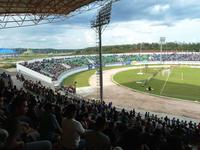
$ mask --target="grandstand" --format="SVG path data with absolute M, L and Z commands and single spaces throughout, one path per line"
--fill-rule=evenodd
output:
M 97 56 L 93 55 L 88 55 L 86 56 L 77 56 L 58 58 L 54 58 L 39 60 L 32 61 L 19 64 L 17 68 L 18 70 L 27 74 L 29 73 L 27 72 L 26 72 L 19 68 L 20 65 L 44 75 L 48 78 L 50 78 L 49 82 L 54 81 L 58 81 L 56 85 L 60 84 L 62 81 L 58 79 L 65 79 L 61 76 L 67 77 L 69 74 L 70 70 L 73 70 L 77 68 L 77 71 L 73 73 L 80 72 L 78 71 L 80 68 L 80 71 L 91 69 L 97 67 L 97 64 L 92 63 L 97 60 Z M 118 66 L 126 65 L 130 65 L 134 63 L 151 64 L 159 64 L 160 62 L 160 53 L 143 53 L 142 55 L 138 53 L 133 53 L 135 54 L 107 54 L 103 56 L 103 62 L 104 66 L 113 66 L 120 65 Z M 197 64 L 200 60 L 200 53 L 198 52 L 190 52 L 192 53 L 181 52 L 177 53 L 171 52 L 170 53 L 166 53 L 162 54 L 162 59 L 163 63 L 172 64 L 184 64 Z M 32 76 L 36 78 L 39 76 L 37 75 L 36 76 Z M 29 75 L 33 75 L 32 73 Z M 66 72 L 67 74 L 64 73 Z
M 86 100 L 69 93 L 64 94 L 60 93 L 55 93 L 49 88 L 44 87 L 40 82 L 35 82 L 30 80 L 26 80 L 22 75 L 17 77 L 18 81 L 12 82 L 10 75 L 3 73 L 0 77 L 1 85 L 1 103 L 0 107 L 1 121 L 1 128 L 0 133 L 4 140 L 1 141 L 1 147 L 5 144 L 7 137 L 13 132 L 15 133 L 12 138 L 15 138 L 15 135 L 20 135 L 17 131 L 15 120 L 11 119 L 4 122 L 10 116 L 20 118 L 20 122 L 25 121 L 22 116 L 26 113 L 26 117 L 28 118 L 28 125 L 23 123 L 19 125 L 25 128 L 24 133 L 28 135 L 22 137 L 24 140 L 30 142 L 26 144 L 28 147 L 31 141 L 33 141 L 46 149 L 51 149 L 53 144 L 54 149 L 63 149 L 59 143 L 59 135 L 65 136 L 69 132 L 61 122 L 66 122 L 67 125 L 71 115 L 75 111 L 77 112 L 75 117 L 77 121 L 81 123 L 81 133 L 86 132 L 85 136 L 77 135 L 88 142 L 82 145 L 82 146 L 87 148 L 90 144 L 93 145 L 93 142 L 100 140 L 95 138 L 91 141 L 90 136 L 90 132 L 85 131 L 85 129 L 93 129 L 95 134 L 96 130 L 105 136 L 107 140 L 106 146 L 110 149 L 112 147 L 120 147 L 125 150 L 128 150 L 134 148 L 139 148 L 144 146 L 150 149 L 165 149 L 169 150 L 174 149 L 191 149 L 198 145 L 200 136 L 200 124 L 192 121 L 182 120 L 178 118 L 166 116 L 160 117 L 155 114 L 148 112 L 143 113 L 135 111 L 134 108 L 129 111 L 125 109 L 118 109 L 110 103 L 107 104 L 103 102 L 91 100 Z M 12 85 L 18 82 L 17 85 L 23 87 L 28 92 L 26 92 L 18 87 Z M 54 121 L 46 122 L 49 116 L 50 118 L 55 116 Z M 13 148 L 13 143 L 9 143 L 9 148 Z M 68 119 L 61 117 L 64 112 L 64 117 L 68 117 Z M 108 125 L 105 129 L 105 121 L 106 121 Z M 21 145 L 15 144 L 14 146 L 21 147 Z M 4 108 L 8 105 L 9 109 Z M 100 121 L 101 126 L 97 123 Z M 52 111 L 53 107 L 55 111 Z
M 84 71 L 90 71 L 100 66 L 95 55 L 56 57 L 30 60 L 17 63 L 17 72 L 16 76 L 6 72 L 0 73 L 0 149 L 5 150 L 196 150 L 200 149 L 200 106 L 199 102 L 166 97 L 162 95 L 171 76 L 173 77 L 170 88 L 174 92 L 177 90 L 175 81 L 189 90 L 180 90 L 183 95 L 190 92 L 199 98 L 200 84 L 200 80 L 198 72 L 200 72 L 200 52 L 170 52 L 166 53 L 152 52 L 147 53 L 111 54 L 102 55 L 104 68 L 108 66 L 112 69 L 105 70 L 103 74 L 105 78 L 104 85 L 105 97 L 103 102 L 94 96 L 98 90 L 96 83 L 99 79 L 95 78 L 98 71 L 87 79 L 82 76 L 83 80 L 90 82 L 89 93 L 87 96 L 78 94 L 77 84 L 76 80 L 72 80 L 73 84 L 67 87 L 60 86 L 61 82 L 66 78 L 77 73 Z M 79 8 L 97 2 L 94 0 L 69 0 L 55 1 L 28 0 L 12 1 L 0 0 L 0 28 L 7 28 L 35 25 L 39 24 L 43 21 L 51 22 L 61 15 L 70 16 L 75 12 L 82 12 Z M 9 55 L 15 55 L 15 51 L 2 49 L 2 53 L 9 53 Z M 184 74 L 182 69 L 183 65 L 188 67 Z M 195 85 L 195 90 L 192 89 L 191 83 Z M 99 3 L 107 0 L 98 0 Z M 157 95 L 152 92 L 160 92 Z M 57 85 L 61 87 L 56 89 Z
M 107 91 L 115 97 L 108 99 L 107 103 L 92 99 L 84 98 L 75 94 L 75 91 L 67 90 L 60 88 L 57 92 L 43 85 L 44 79 L 49 77 L 51 81 L 60 77 L 65 71 L 73 73 L 83 67 L 87 70 L 93 68 L 97 65 L 94 60 L 96 59 L 96 55 L 89 55 L 85 56 L 74 56 L 58 58 L 52 58 L 28 61 L 19 63 L 18 70 L 20 74 L 17 75 L 17 79 L 5 73 L 1 74 L 1 103 L 2 101 L 1 110 L 1 133 L 5 140 L 1 143 L 2 147 L 6 141 L 8 134 L 12 133 L 12 129 L 16 129 L 16 123 L 11 122 L 14 120 L 5 119 L 11 116 L 15 118 L 19 117 L 22 122 L 27 122 L 25 132 L 26 136 L 22 138 L 28 145 L 34 141 L 47 149 L 52 149 L 52 144 L 55 149 L 62 149 L 62 145 L 69 147 L 60 138 L 70 131 L 66 130 L 64 125 L 67 125 L 71 117 L 80 123 L 81 133 L 85 133 L 85 137 L 81 134 L 77 136 L 88 143 L 82 145 L 85 149 L 91 144 L 92 146 L 94 141 L 90 139 L 90 132 L 87 132 L 87 129 L 92 129 L 94 133 L 97 131 L 102 133 L 108 139 L 106 146 L 109 148 L 120 147 L 125 150 L 134 149 L 139 149 L 144 146 L 151 150 L 158 149 L 160 150 L 165 149 L 169 150 L 174 149 L 193 149 L 199 145 L 200 133 L 200 125 L 198 120 L 173 115 L 154 113 L 152 109 L 148 108 L 150 111 L 139 110 L 137 105 L 129 107 L 121 100 L 130 94 L 120 95 L 113 95 L 114 91 L 120 94 L 119 87 L 117 90 L 113 87 L 113 92 Z M 108 54 L 103 56 L 103 61 L 105 65 L 116 65 L 124 66 L 124 69 L 131 65 L 138 67 L 137 64 L 149 64 L 160 65 L 160 53 L 149 53 L 139 54 L 135 53 L 133 54 Z M 163 61 L 162 64 L 188 64 L 197 67 L 200 60 L 199 53 L 172 53 L 162 54 Z M 168 67 L 162 71 L 162 65 L 160 71 L 162 76 L 169 76 L 171 71 Z M 188 108 L 185 114 L 193 109 L 197 114 L 198 105 L 197 102 L 195 108 Z M 118 96 L 123 104 L 119 107 L 115 104 L 118 100 Z M 48 117 L 53 117 L 54 121 L 46 123 Z M 28 121 L 21 119 L 25 112 Z M 75 119 L 70 115 L 76 111 Z M 26 104 L 28 107 L 28 112 L 24 111 Z M 181 105 L 188 102 L 177 102 Z M 102 126 L 99 127 L 98 123 L 100 120 Z M 147 106 L 147 101 L 142 105 Z M 159 103 L 153 101 L 148 103 Z M 107 122 L 108 126 L 105 126 L 105 121 Z M 4 108 L 8 105 L 9 109 Z M 23 123 L 19 125 L 24 127 Z M 20 135 L 16 130 L 18 137 Z M 21 86 L 24 88 L 20 90 Z M 129 105 L 133 102 L 130 101 Z M 97 142 L 99 139 L 95 139 Z M 9 126 L 7 125 L 8 120 Z

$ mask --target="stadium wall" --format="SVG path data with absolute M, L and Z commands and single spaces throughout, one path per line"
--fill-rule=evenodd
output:
M 150 65 L 153 64 L 151 65 L 158 64 L 162 64 L 177 65 L 200 65 L 200 61 L 162 61 L 164 62 L 158 61 L 150 61 L 146 62 L 137 62 L 134 64 L 139 64 L 137 65 L 142 64 L 146 64 Z
M 23 66 L 24 65 L 20 65 L 18 62 L 17 64 L 17 72 L 21 73 L 26 75 L 40 80 L 46 82 L 50 84 L 54 84 L 53 83 L 51 78 L 39 73 L 28 68 Z
M 199 65 L 200 63 L 200 61 L 168 61 L 164 62 L 156 61 L 150 61 L 148 62 L 136 62 L 135 65 L 141 65 L 139 64 L 143 65 L 147 64 L 150 65 L 154 65 L 158 64 L 157 65 L 161 64 L 170 65 Z M 88 67 L 86 66 L 82 66 L 84 67 L 80 67 L 68 70 L 63 73 L 59 76 L 57 81 L 53 81 L 54 86 L 60 86 L 60 85 L 64 79 L 71 75 L 75 74 L 76 73 L 88 70 Z M 122 62 L 120 62 L 118 63 L 106 64 L 106 67 L 117 66 L 121 66 L 126 65 Z
M 57 86 L 55 87 L 59 86 L 60 86 L 60 85 L 64 79 L 71 75 L 72 75 L 79 72 L 88 70 L 88 66 L 82 66 L 84 67 L 80 67 L 68 70 L 64 72 L 59 76 L 57 81 L 53 81 L 54 86 Z
M 59 76 L 57 81 L 53 81 L 54 85 L 55 86 L 59 86 L 66 77 L 67 79 L 67 77 L 76 73 L 88 70 L 88 66 L 81 66 L 83 67 L 79 67 L 72 69 L 68 70 L 64 72 Z M 121 66 L 124 64 L 122 63 L 114 63 L 112 64 L 106 64 L 107 68 L 109 66 Z

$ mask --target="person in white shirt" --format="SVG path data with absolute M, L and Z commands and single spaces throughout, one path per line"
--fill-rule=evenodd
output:
M 85 129 L 84 129 L 79 121 L 75 120 L 76 110 L 76 106 L 73 104 L 71 104 L 67 106 L 64 111 L 64 117 L 65 117 L 62 122 L 62 132 L 63 130 L 61 145 L 62 143 L 63 148 L 72 150 L 77 149 L 78 149 L 80 140 L 80 136 L 84 134 L 85 133 Z

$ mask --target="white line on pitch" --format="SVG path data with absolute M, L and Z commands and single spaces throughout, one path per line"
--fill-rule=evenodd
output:
M 183 71 L 182 73 L 182 81 L 183 79 Z
M 170 74 L 171 74 L 173 70 L 172 69 L 171 73 L 170 72 L 162 88 L 160 92 L 160 95 L 163 93 L 164 89 L 166 86 L 167 82 L 169 79 Z

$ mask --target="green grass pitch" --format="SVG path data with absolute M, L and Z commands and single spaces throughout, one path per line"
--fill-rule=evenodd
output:
M 200 101 L 200 69 L 196 68 L 182 67 L 172 67 L 168 69 L 152 68 L 144 69 L 141 71 L 145 74 L 138 74 L 139 70 L 131 69 L 133 70 L 124 71 L 114 75 L 113 79 L 118 83 L 124 86 L 140 91 L 158 95 L 161 96 L 171 97 L 176 98 L 188 100 Z M 150 85 L 153 90 L 149 91 L 147 89 Z
M 95 70 L 87 70 L 89 71 L 84 71 L 77 73 L 74 74 L 70 76 L 65 79 L 64 80 L 62 83 L 62 85 L 66 86 L 73 85 L 73 84 L 76 80 L 77 84 L 77 87 L 82 87 L 89 86 L 89 79 L 95 72 Z
M 76 73 L 72 75 L 71 75 L 63 80 L 62 85 L 67 86 L 74 85 L 72 84 L 76 81 L 77 83 L 77 87 L 84 87 L 89 86 L 89 78 L 97 71 L 93 69 L 94 70 L 81 71 L 83 72 Z M 132 67 L 130 66 L 114 66 L 110 67 L 104 67 L 103 70 L 107 70 L 112 69 L 124 67 Z

